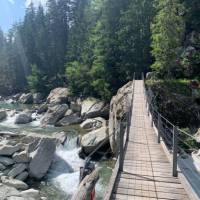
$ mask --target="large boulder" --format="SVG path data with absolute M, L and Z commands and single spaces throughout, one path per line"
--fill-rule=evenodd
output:
M 39 191 L 34 189 L 31 189 L 23 191 L 19 194 L 23 197 L 28 198 L 32 197 L 30 198 L 40 199 Z
M 102 115 L 102 111 L 105 106 L 105 103 L 104 102 L 94 98 L 89 98 L 85 99 L 82 103 L 81 116 L 85 118 L 85 119 L 87 118 L 91 118 L 98 117 Z
M 33 114 L 24 112 L 22 113 L 21 113 L 17 116 L 15 120 L 15 124 L 26 124 L 32 122 L 32 115 Z
M 1 184 L 0 185 L 0 199 L 3 200 L 7 199 L 7 197 L 12 196 L 19 196 L 20 193 L 16 188 Z
M 28 94 L 22 94 L 20 98 L 19 97 L 19 102 L 23 104 L 32 104 L 33 102 L 33 95 L 30 93 L 26 93 Z
M 15 177 L 22 173 L 27 167 L 27 165 L 25 164 L 19 163 L 21 164 L 15 164 L 12 169 L 11 169 L 7 175 L 10 177 L 14 178 Z
M 68 99 L 70 92 L 69 94 L 69 90 L 70 89 L 66 88 L 58 87 L 60 88 L 56 88 L 52 90 L 47 98 L 47 103 L 52 104 L 60 104 L 67 103 Z
M 131 103 L 132 91 L 133 90 L 132 86 L 132 82 L 130 82 L 128 83 L 118 90 L 117 94 L 111 99 L 110 107 L 109 122 L 109 131 L 110 145 L 113 152 L 114 153 L 116 153 L 117 147 L 118 146 L 119 132 L 118 130 L 120 126 L 120 124 L 125 115 L 126 115 L 128 107 Z
M 96 149 L 98 145 L 105 142 L 106 143 L 104 144 L 109 143 L 108 130 L 106 126 L 105 126 L 101 128 L 90 132 L 84 135 L 81 139 L 81 143 L 82 151 L 87 155 L 89 154 Z
M 29 175 L 34 178 L 39 179 L 40 179 L 45 176 L 52 162 L 56 148 L 56 140 L 51 138 L 43 138 L 38 145 L 38 147 L 32 154 L 31 152 L 32 159 L 29 165 Z
M 0 110 L 0 121 L 4 120 L 4 118 L 5 120 L 7 116 L 7 112 L 4 110 Z
M 106 126 L 106 120 L 100 117 L 96 117 L 98 118 L 93 118 L 87 119 L 83 122 L 80 124 L 80 127 L 89 131 L 94 130 L 95 130 L 102 127 L 102 126 Z
M 59 121 L 56 125 L 57 126 L 65 126 L 69 125 L 80 124 L 82 122 L 82 118 L 80 117 L 78 113 L 72 113 L 74 114 L 68 115 L 66 116 Z
M 22 181 L 14 179 L 8 177 L 2 176 L 1 179 L 2 183 L 3 183 L 8 186 L 13 187 L 20 190 L 26 190 L 28 189 L 28 185 Z
M 42 124 L 44 124 L 55 125 L 56 123 L 57 122 L 63 117 L 68 109 L 68 108 L 67 104 L 64 104 L 60 105 L 50 106 L 48 110 L 45 114 L 43 118 L 42 119 Z
M 4 144 L 6 145 L 0 145 L 0 155 L 3 156 L 1 155 L 5 156 L 9 156 L 13 155 L 13 154 L 21 149 L 21 145 L 15 145 L 15 146 Z M 2 162 L 1 159 L 3 157 L 0 157 L 0 162 Z
M 14 160 L 10 158 L 2 156 L 0 156 L 0 163 L 6 166 L 10 166 L 10 165 L 14 164 Z

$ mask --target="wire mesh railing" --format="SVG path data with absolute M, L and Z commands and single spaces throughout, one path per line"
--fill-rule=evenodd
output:
M 192 135 L 183 130 L 176 126 L 167 119 L 158 111 L 157 107 L 152 100 L 153 98 L 152 93 L 149 89 L 145 87 L 145 82 L 144 75 L 142 75 L 142 77 L 144 84 L 144 91 L 146 100 L 146 104 L 148 109 L 148 115 L 151 114 L 151 125 L 156 127 L 158 132 L 158 142 L 159 144 L 162 137 L 162 140 L 165 144 L 169 151 L 169 152 L 173 154 L 173 167 L 172 172 L 174 177 L 178 175 L 177 168 L 177 160 L 178 156 L 182 154 L 183 152 L 191 154 L 192 152 L 197 151 L 200 149 L 200 143 L 197 142 L 195 137 Z

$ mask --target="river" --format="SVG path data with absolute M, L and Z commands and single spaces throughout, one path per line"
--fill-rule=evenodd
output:
M 84 160 L 79 158 L 78 153 L 79 149 L 76 145 L 76 140 L 79 135 L 85 132 L 78 126 L 57 127 L 51 126 L 45 127 L 41 127 L 40 120 L 42 116 L 35 113 L 33 113 L 33 117 L 37 119 L 29 124 L 23 125 L 18 125 L 14 124 L 17 114 L 13 114 L 14 109 L 19 112 L 25 109 L 31 109 L 33 106 L 22 105 L 18 104 L 10 104 L 2 102 L 0 104 L 0 109 L 10 109 L 7 119 L 1 122 L 0 123 L 0 131 L 11 131 L 19 134 L 22 133 L 48 134 L 51 135 L 56 132 L 63 131 L 67 133 L 68 138 L 64 146 L 60 145 L 57 149 L 55 154 L 55 158 L 48 173 L 44 179 L 35 187 L 40 189 L 43 194 L 48 197 L 49 200 L 69 200 L 76 190 L 79 182 L 79 170 L 82 165 L 83 167 Z M 107 185 L 109 181 L 111 175 L 113 162 L 109 160 L 102 160 L 95 163 L 100 168 L 100 179 L 96 187 L 96 199 L 101 200 L 105 193 Z

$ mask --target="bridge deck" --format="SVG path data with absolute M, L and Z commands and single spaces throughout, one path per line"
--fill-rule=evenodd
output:
M 178 178 L 172 177 L 172 168 L 161 146 L 157 143 L 157 139 L 156 134 L 154 130 L 151 126 L 150 120 L 147 114 L 144 97 L 143 86 L 143 82 L 138 79 L 135 83 L 134 97 L 133 108 L 133 112 L 130 130 L 130 136 L 129 141 L 125 150 L 124 165 L 123 172 L 119 172 L 116 182 L 114 190 L 113 189 L 112 199 L 125 200 L 170 200 L 190 200 L 186 193 L 183 187 Z

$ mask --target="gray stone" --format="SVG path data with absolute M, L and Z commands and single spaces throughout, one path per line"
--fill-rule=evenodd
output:
M 107 127 L 102 127 L 102 128 L 92 131 L 87 134 L 84 135 L 81 139 L 81 146 L 84 152 L 84 153 L 88 154 L 92 152 L 100 143 L 105 142 L 106 145 L 106 142 L 109 143 L 108 132 Z
M 22 181 L 18 180 L 5 177 L 1 177 L 2 183 L 8 186 L 10 186 L 20 190 L 27 190 L 28 189 L 28 185 Z
M 132 82 L 129 82 L 121 88 L 118 91 L 116 95 L 112 97 L 110 105 L 109 124 L 109 133 L 110 145 L 113 152 L 114 153 L 116 153 L 118 142 L 119 135 L 119 131 L 115 131 L 120 127 L 120 122 L 121 122 L 123 117 L 127 112 L 128 107 L 127 106 L 127 102 L 130 106 L 132 94 Z
M 4 120 L 4 118 L 5 120 L 7 116 L 7 112 L 4 110 L 0 110 L 0 121 Z
M 65 104 L 61 104 L 63 105 L 58 105 L 50 107 L 49 108 L 48 110 L 42 119 L 42 124 L 44 124 L 55 125 L 56 123 L 57 122 L 63 117 L 68 109 L 68 106 Z
M 34 189 L 30 189 L 28 190 L 23 191 L 19 194 L 23 197 L 26 198 L 31 198 L 29 197 L 33 198 L 38 199 L 40 198 L 39 193 L 39 191 Z
M 55 139 L 47 138 L 43 138 L 40 142 L 37 149 L 32 153 L 31 152 L 32 159 L 29 165 L 29 175 L 37 179 L 41 179 L 47 172 L 50 166 L 53 159 L 56 148 L 56 141 Z
M 69 94 L 69 89 L 67 88 L 63 88 L 59 87 L 61 88 L 56 88 L 52 90 L 47 98 L 47 103 L 52 104 L 54 105 L 59 104 L 67 103 L 68 98 L 70 93 Z
M 13 160 L 17 163 L 26 163 L 30 161 L 30 158 L 28 153 L 25 149 L 24 151 L 17 153 L 16 152 L 13 156 Z
M 13 155 L 13 154 L 21 149 L 21 146 L 19 145 L 11 146 L 13 145 L 1 145 L 0 148 L 0 155 L 10 156 Z
M 27 165 L 22 163 L 18 164 L 15 164 L 11 170 L 8 174 L 8 176 L 14 178 L 15 177 L 21 173 L 26 169 L 27 169 Z
M 16 117 L 15 124 L 26 124 L 32 122 L 32 114 L 30 113 L 22 113 L 20 114 Z
M 82 118 L 80 117 L 78 113 L 74 113 L 74 114 L 66 116 L 60 120 L 60 121 L 56 123 L 56 126 L 66 126 L 71 125 L 78 124 L 82 122 Z
M 76 112 L 80 113 L 81 111 L 81 104 L 79 104 L 75 102 L 71 102 L 70 104 L 70 108 L 73 112 L 77 113 Z
M 28 174 L 29 175 L 27 171 L 25 171 L 23 172 L 17 176 L 14 178 L 18 180 L 24 181 L 28 178 Z
M 2 164 L 0 162 L 0 171 L 2 171 L 6 169 L 6 167 Z
M 0 200 L 4 200 L 9 198 L 6 197 L 13 196 L 18 196 L 20 193 L 16 188 L 7 186 L 7 185 L 0 184 Z
M 100 117 L 95 118 L 87 119 L 82 123 L 81 123 L 80 127 L 89 131 L 97 129 L 103 127 L 101 126 L 106 126 L 106 120 Z
M 23 104 L 32 104 L 33 102 L 33 95 L 30 93 L 26 93 L 28 94 L 22 94 L 20 98 L 19 97 L 19 102 Z
M 57 138 L 58 142 L 63 145 L 64 145 L 64 144 L 67 139 L 67 135 L 63 130 L 62 132 L 58 132 L 54 134 L 54 137 Z

